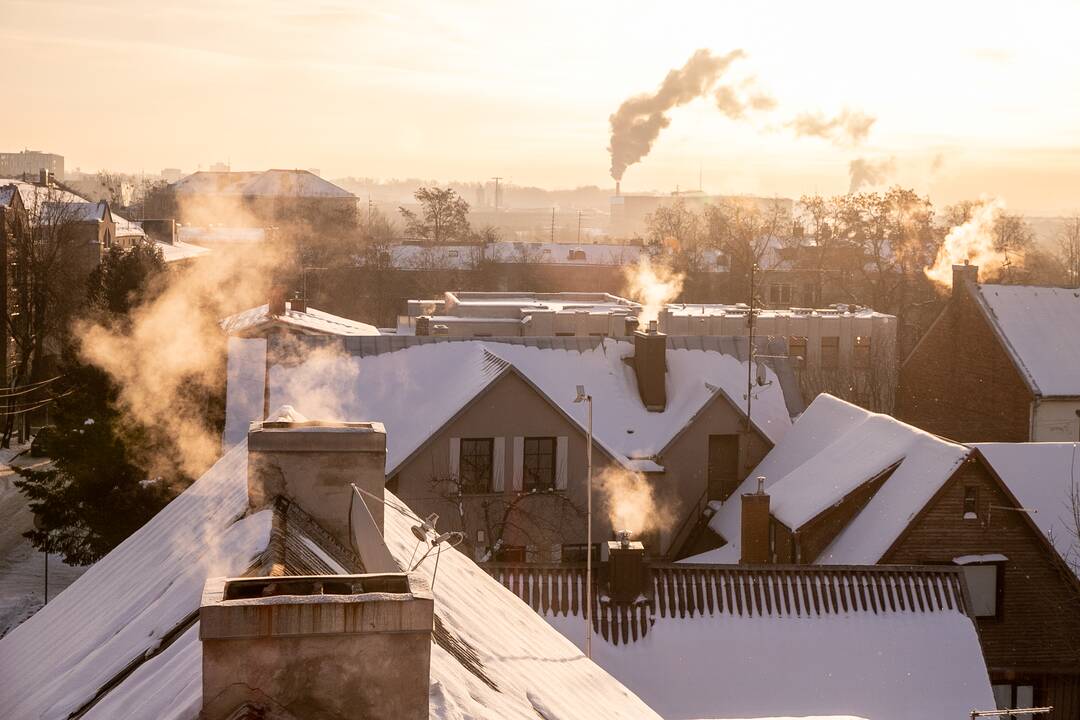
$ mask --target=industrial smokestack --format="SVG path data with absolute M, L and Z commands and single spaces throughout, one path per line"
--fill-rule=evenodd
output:
M 615 189 L 615 193 L 616 197 L 620 196 L 621 194 L 620 183 L 617 179 Z

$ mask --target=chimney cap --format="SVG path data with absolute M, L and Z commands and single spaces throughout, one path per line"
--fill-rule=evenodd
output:
M 386 434 L 384 424 L 377 422 L 352 422 L 309 420 L 273 419 L 264 421 L 255 421 L 250 424 L 248 435 L 248 450 L 255 452 L 351 452 L 362 451 L 385 452 L 385 442 Z

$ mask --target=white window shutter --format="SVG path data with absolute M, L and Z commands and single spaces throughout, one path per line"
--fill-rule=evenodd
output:
M 523 467 L 524 445 L 524 437 L 520 436 L 513 437 L 512 490 L 520 492 L 523 486 Z
M 504 480 L 505 460 L 505 437 L 496 437 L 493 442 L 492 465 L 492 491 L 503 493 L 505 484 Z
M 555 481 L 556 489 L 562 490 L 567 488 L 567 470 L 568 440 L 567 436 L 557 436 L 555 463 Z
M 459 478 L 460 462 L 460 448 L 461 440 L 457 437 L 450 437 L 449 464 L 449 474 L 451 478 L 455 480 Z

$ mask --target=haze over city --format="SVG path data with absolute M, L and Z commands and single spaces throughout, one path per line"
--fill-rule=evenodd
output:
M 156 172 L 166 166 L 192 171 L 225 161 L 234 169 L 317 166 L 325 177 L 407 177 L 468 180 L 500 175 L 517 184 L 559 188 L 612 184 L 608 171 L 609 117 L 627 97 L 652 90 L 699 47 L 721 54 L 740 48 L 745 54 L 731 70 L 751 78 L 777 101 L 777 118 L 757 125 L 731 120 L 703 98 L 671 111 L 671 122 L 646 160 L 626 173 L 623 191 L 696 189 L 700 177 L 707 192 L 791 197 L 844 192 L 850 162 L 860 155 L 891 163 L 890 181 L 930 194 L 938 205 L 987 194 L 1004 197 L 1013 210 L 1041 216 L 1075 211 L 1080 178 L 1080 97 L 1065 80 L 1080 72 L 1080 58 L 1071 50 L 1080 7 L 1071 3 L 906 3 L 900 12 L 859 3 L 681 4 L 677 10 L 654 3 L 581 3 L 407 2 L 190 2 L 164 5 L 127 1 L 3 0 L 0 4 L 0 56 L 23 67 L 6 80 L 7 103 L 27 110 L 4 119 L 4 133 L 24 146 L 64 153 L 70 169 Z M 831 114 L 853 108 L 877 119 L 858 150 L 784 132 L 783 121 L 801 112 Z

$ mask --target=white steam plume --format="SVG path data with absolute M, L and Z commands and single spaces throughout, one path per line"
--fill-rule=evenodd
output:
M 717 57 L 706 49 L 698 49 L 683 67 L 671 70 L 656 93 L 638 95 L 626 100 L 610 118 L 611 134 L 609 149 L 611 156 L 611 176 L 619 181 L 627 168 L 647 155 L 660 132 L 671 122 L 666 113 L 703 95 L 711 89 L 720 75 L 733 61 L 745 55 L 741 48 Z
M 623 293 L 642 304 L 642 310 L 639 316 L 639 321 L 644 324 L 657 319 L 664 306 L 674 301 L 681 293 L 685 276 L 662 265 L 654 265 L 646 255 L 641 255 L 635 265 L 624 267 L 623 271 L 625 282 Z
M 979 266 L 981 270 L 991 273 L 1004 266 L 1004 256 L 994 248 L 994 233 L 995 223 L 1005 207 L 1001 200 L 994 198 L 986 198 L 973 208 L 971 218 L 966 222 L 951 228 L 939 250 L 933 265 L 923 270 L 930 280 L 946 287 L 952 286 L 952 266 L 967 263 Z
M 616 532 L 627 530 L 635 537 L 645 532 L 660 530 L 671 526 L 675 516 L 672 509 L 657 501 L 654 488 L 643 475 L 618 468 L 608 468 L 597 477 L 597 486 L 603 495 L 610 523 Z
M 864 186 L 871 187 L 883 185 L 896 172 L 896 163 L 894 157 L 875 159 L 864 158 L 860 157 L 853 160 L 849 163 L 849 193 L 854 193 Z

